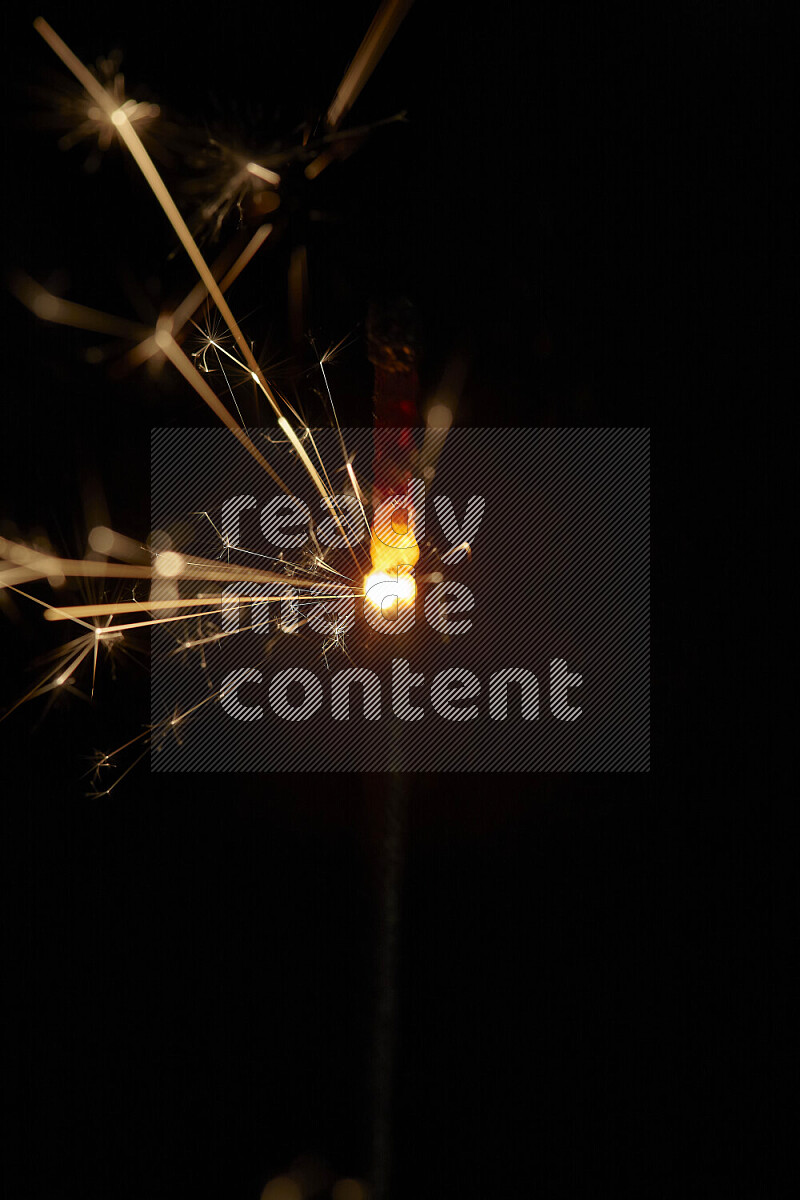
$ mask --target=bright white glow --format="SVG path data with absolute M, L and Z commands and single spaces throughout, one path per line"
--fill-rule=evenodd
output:
M 416 599 L 416 586 L 413 574 L 400 572 L 398 577 L 377 570 L 365 578 L 365 592 L 367 600 L 376 608 L 381 609 L 385 603 L 390 603 L 396 599 L 399 606 L 411 603 Z

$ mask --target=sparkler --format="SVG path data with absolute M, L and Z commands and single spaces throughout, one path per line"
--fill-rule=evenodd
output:
M 390 0 L 382 5 L 329 106 L 321 137 L 303 136 L 302 145 L 255 157 L 215 142 L 211 147 L 222 178 L 191 229 L 148 151 L 142 134 L 158 131 L 159 109 L 127 98 L 118 70 L 99 78 L 87 69 L 53 28 L 41 17 L 34 27 L 87 93 L 74 114 L 80 118 L 64 146 L 92 134 L 103 150 L 117 137 L 137 165 L 199 277 L 180 305 L 162 313 L 153 328 L 61 299 L 22 273 L 13 280 L 15 295 L 41 319 L 124 339 L 129 345 L 123 364 L 130 370 L 151 361 L 168 361 L 274 485 L 290 494 L 273 454 L 248 430 L 236 397 L 235 384 L 248 379 L 265 400 L 284 444 L 301 464 L 343 540 L 348 564 L 318 546 L 296 562 L 266 558 L 224 536 L 206 512 L 220 542 L 217 559 L 188 555 L 156 539 L 147 544 L 101 525 L 90 531 L 89 544 L 99 559 L 69 558 L 18 540 L 0 539 L 0 587 L 39 606 L 46 621 L 79 631 L 57 650 L 43 678 L 8 710 L 7 716 L 26 701 L 75 686 L 79 672 L 90 667 L 92 696 L 101 657 L 128 651 L 131 633 L 158 627 L 176 632 L 175 653 L 198 653 L 204 665 L 208 647 L 254 625 L 227 630 L 219 623 L 226 605 L 253 602 L 252 592 L 231 592 L 229 585 L 264 585 L 258 601 L 284 600 L 286 583 L 315 602 L 350 595 L 381 609 L 394 597 L 398 614 L 414 605 L 417 591 L 414 570 L 431 549 L 417 540 L 418 516 L 414 502 L 379 515 L 383 501 L 407 486 L 414 443 L 409 434 L 401 433 L 389 457 L 376 440 L 371 525 L 367 492 L 346 445 L 325 367 L 336 350 L 318 356 L 318 367 L 338 435 L 342 467 L 325 462 L 308 421 L 267 376 L 226 299 L 229 289 L 272 236 L 273 227 L 263 219 L 279 207 L 282 173 L 292 161 L 305 162 L 305 177 L 313 181 L 334 159 L 346 157 L 372 127 L 343 130 L 343 123 L 408 9 L 411 0 Z M 403 800 L 396 781 L 387 799 L 381 906 L 390 924 L 380 944 L 380 1004 L 376 1032 L 375 1188 L 377 1200 L 387 1193 L 389 1165 L 389 1116 L 396 998 L 397 930 L 402 849 Z M 370 353 L 376 373 L 375 418 L 377 430 L 417 423 L 419 390 L 415 347 L 396 330 L 371 321 Z M 181 727 L 206 706 L 220 702 L 222 688 L 212 687 L 203 699 L 180 707 L 107 753 L 96 753 L 91 774 L 96 795 L 109 795 L 163 738 L 180 736 Z M 147 594 L 66 604 L 43 600 L 26 589 L 42 580 L 63 584 L 67 579 L 147 587 Z M 431 409 L 419 466 L 430 481 L 451 417 L 451 406 L 441 402 Z M 302 247 L 290 264 L 291 326 L 296 343 L 303 329 L 308 267 Z M 233 209 L 243 217 L 244 230 L 210 265 L 200 245 L 219 232 Z M 360 522 L 338 501 L 331 474 L 342 468 L 358 506 Z M 326 665 L 331 654 L 348 654 L 345 634 L 335 620 L 320 649 Z M 126 765 L 109 786 L 101 786 L 101 777 L 125 756 Z M 211 374 L 225 381 L 223 396 L 212 386 Z M 178 584 L 194 586 L 196 595 L 180 595 Z M 432 581 L 442 578 L 426 560 Z M 305 624 L 299 612 L 293 630 Z
M 347 514 L 342 511 L 310 426 L 267 379 L 224 295 L 268 239 L 273 228 L 262 221 L 242 246 L 240 237 L 210 266 L 161 177 L 140 133 L 159 119 L 158 107 L 127 99 L 116 59 L 101 64 L 100 78 L 87 69 L 61 37 L 43 18 L 37 18 L 33 26 L 80 84 L 88 99 L 72 105 L 73 115 L 81 118 L 65 144 L 72 144 L 94 130 L 103 149 L 117 136 L 135 161 L 199 276 L 198 282 L 172 312 L 163 312 L 154 329 L 61 299 L 20 272 L 12 283 L 16 296 L 42 319 L 115 336 L 134 342 L 124 361 L 129 369 L 157 357 L 170 362 L 265 473 L 285 494 L 288 490 L 278 471 L 247 431 L 229 377 L 249 378 L 267 402 L 287 445 L 300 460 L 347 547 L 356 574 L 340 575 L 354 597 L 366 594 L 380 607 L 385 598 L 379 584 L 400 567 L 416 565 L 420 553 L 413 536 L 413 510 L 407 514 L 407 547 L 388 547 L 371 531 L 371 561 L 366 561 Z M 320 577 L 334 569 L 322 554 L 305 561 L 305 576 L 283 561 L 279 571 L 230 564 L 230 544 L 221 546 L 229 561 L 188 559 L 169 549 L 156 552 L 139 542 L 116 533 L 93 530 L 89 540 L 94 549 L 121 562 L 69 559 L 14 541 L 0 541 L 0 588 L 25 596 L 43 608 L 46 621 L 69 622 L 87 631 L 81 638 L 64 646 L 61 664 L 22 699 L 30 699 L 72 682 L 83 662 L 91 657 L 93 684 L 100 650 L 122 641 L 133 630 L 217 615 L 223 599 L 218 591 L 180 598 L 175 590 L 178 581 L 284 583 L 289 568 L 293 587 L 314 590 L 314 599 L 320 599 Z M 246 186 L 276 190 L 281 184 L 280 163 L 307 158 L 306 176 L 315 177 L 349 137 L 361 137 L 367 130 L 342 131 L 342 123 L 410 6 L 406 1 L 390 0 L 381 7 L 328 110 L 324 135 L 316 139 L 304 135 L 302 145 L 230 167 L 226 196 Z M 59 583 L 67 579 L 149 581 L 148 599 L 101 601 L 79 605 L 48 604 L 20 589 L 41 579 Z M 365 495 L 344 442 L 325 368 L 330 352 L 318 360 L 339 438 L 347 476 L 368 530 Z M 207 381 L 209 353 L 224 380 L 236 417 Z M 209 317 L 213 304 L 227 333 L 198 324 L 194 316 L 203 305 Z M 203 336 L 201 349 L 189 355 L 182 345 L 191 326 Z M 212 208 L 219 226 L 232 205 L 223 198 Z M 412 578 L 401 591 L 399 604 L 413 600 L 417 590 Z M 336 635 L 323 646 L 323 654 L 344 644 Z M 295 275 L 294 294 L 301 292 L 295 255 L 290 273 Z M 211 638 L 201 638 L 190 644 L 206 644 Z M 120 621 L 123 616 L 144 619 Z

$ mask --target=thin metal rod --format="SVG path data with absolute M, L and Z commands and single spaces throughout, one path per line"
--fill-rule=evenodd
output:
M 372 1200 L 390 1200 L 393 1157 L 394 1100 L 399 1017 L 399 977 L 402 885 L 407 817 L 407 800 L 402 776 L 391 774 L 385 794 L 379 856 L 379 875 L 378 922 L 376 956 L 377 995 L 376 1000 L 373 1060 Z

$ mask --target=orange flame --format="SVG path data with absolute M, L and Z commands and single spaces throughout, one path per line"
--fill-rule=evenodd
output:
M 415 525 L 414 509 L 410 505 L 406 508 L 395 508 L 390 512 L 380 509 L 376 512 L 372 530 L 371 555 L 373 569 L 365 579 L 364 588 L 368 599 L 376 608 L 381 608 L 385 602 L 396 598 L 398 608 L 413 604 L 416 598 L 416 586 L 413 570 L 420 556 L 419 546 L 414 535 Z

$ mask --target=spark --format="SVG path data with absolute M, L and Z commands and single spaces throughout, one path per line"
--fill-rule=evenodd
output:
M 57 106 L 61 115 L 72 128 L 58 140 L 60 149 L 68 150 L 83 140 L 96 137 L 98 151 L 104 152 L 110 147 L 115 133 L 115 126 L 110 120 L 107 111 L 92 102 L 92 98 L 81 95 L 76 96 L 71 93 L 59 99 Z M 112 52 L 107 58 L 100 59 L 97 64 L 97 75 L 105 81 L 105 85 L 116 106 L 125 110 L 129 121 L 145 128 L 148 122 L 160 116 L 160 109 L 157 104 L 136 101 L 125 97 L 125 75 L 119 70 L 121 56 Z M 87 170 L 95 169 L 98 157 L 92 156 L 87 162 Z
M 367 600 L 375 607 L 381 610 L 388 601 L 396 601 L 398 609 L 407 607 L 416 600 L 416 586 L 413 574 L 400 571 L 395 575 L 382 571 L 374 571 L 367 576 L 364 583 L 364 593 Z
M 285 494 L 289 495 L 289 489 L 253 443 L 249 436 L 234 419 L 179 346 L 167 329 L 162 328 L 155 333 L 156 344 L 167 356 L 208 406 L 280 488 Z
M 329 637 L 323 641 L 322 652 L 327 668 L 330 669 L 330 665 L 328 661 L 328 652 L 334 649 L 338 649 L 348 657 L 352 663 L 352 657 L 346 649 L 345 640 L 346 627 L 344 622 L 340 622 L 337 617 L 334 621 Z
M 334 417 L 335 425 L 339 438 L 342 454 L 346 464 L 348 460 L 348 454 L 335 406 L 331 390 L 325 368 L 325 357 L 324 355 L 319 359 L 319 367 L 325 386 L 332 412 Z M 316 349 L 312 340 L 311 344 L 316 355 Z
M 230 258 L 230 251 L 222 253 L 213 265 L 212 269 L 216 275 L 220 272 L 220 290 L 224 292 L 228 290 L 265 242 L 273 231 L 273 226 L 269 224 L 261 225 L 224 275 L 225 264 Z M 184 299 L 172 313 L 163 313 L 163 319 L 175 337 L 179 336 L 187 322 L 206 300 L 208 293 L 203 281 L 199 280 Z M 136 367 L 152 358 L 158 351 L 153 332 L 148 331 L 147 336 L 127 355 L 127 362 L 130 367 Z
M 247 433 L 246 425 L 242 414 L 220 357 L 221 347 L 214 343 L 213 347 L 218 364 L 228 389 L 232 401 L 236 409 L 238 417 L 243 429 Z

